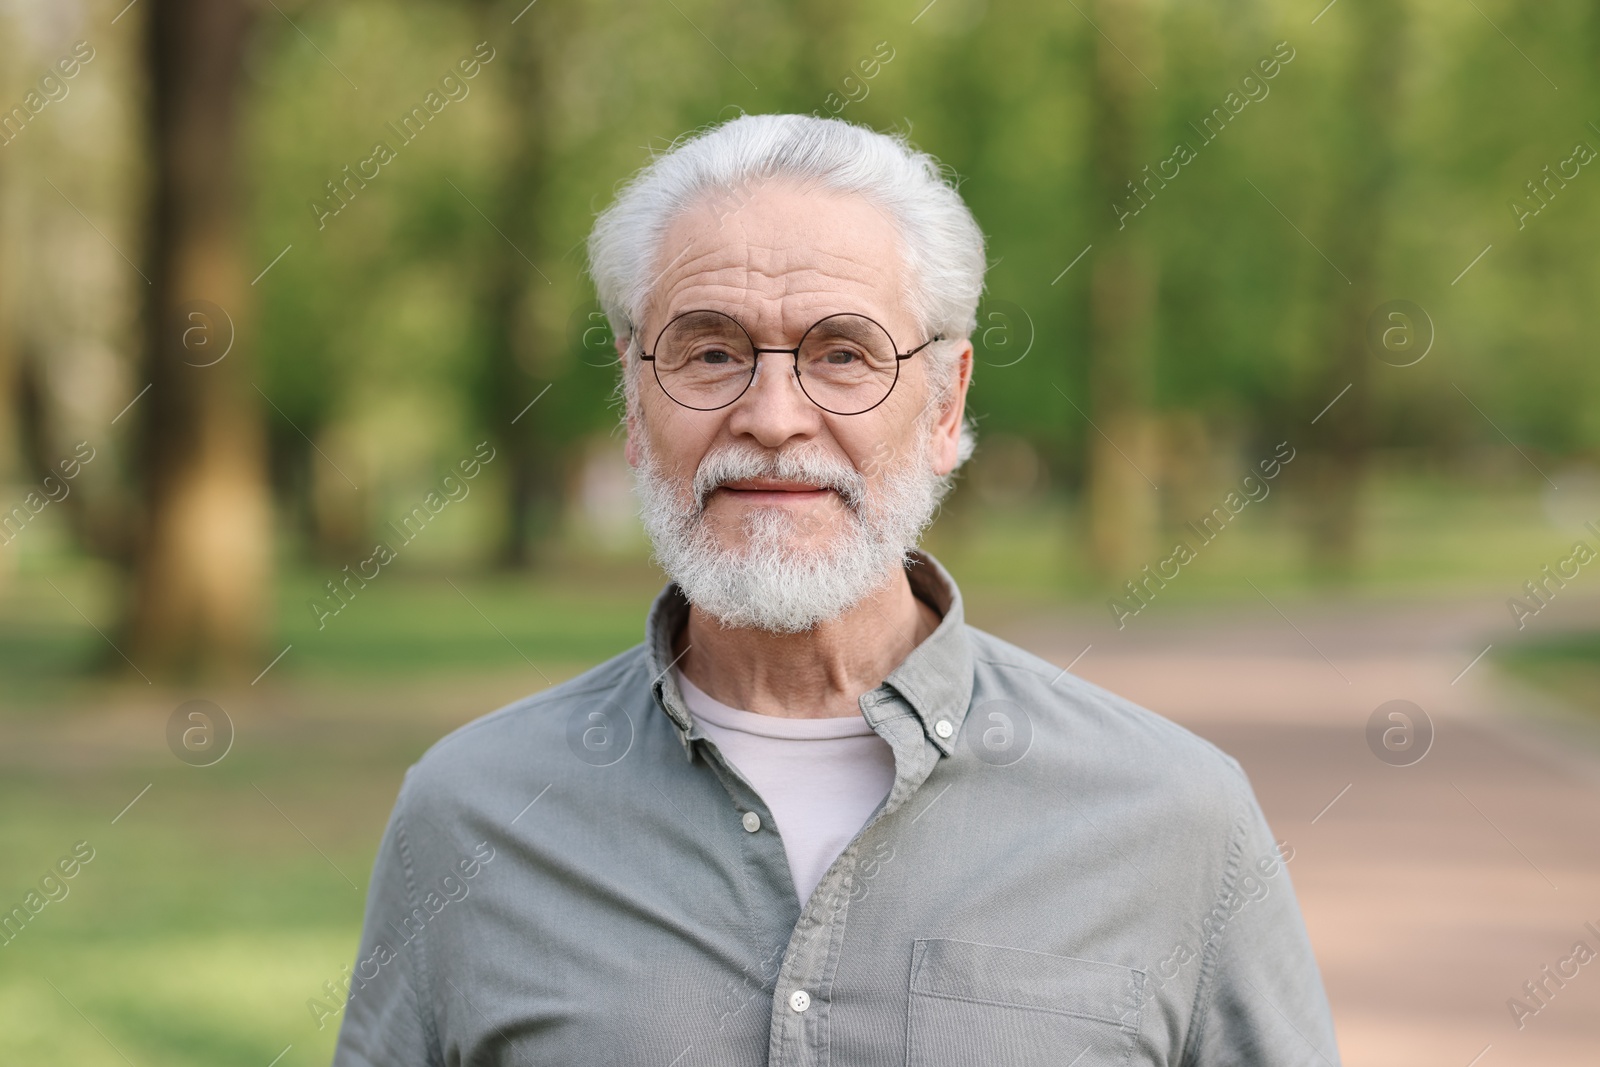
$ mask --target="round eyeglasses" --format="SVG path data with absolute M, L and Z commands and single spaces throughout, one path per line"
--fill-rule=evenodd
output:
M 754 381 L 761 352 L 784 352 L 794 357 L 794 371 L 803 392 L 817 406 L 830 413 L 842 415 L 861 414 L 882 404 L 897 383 L 900 363 L 943 337 L 939 334 L 908 352 L 899 353 L 887 331 L 878 322 L 859 314 L 843 313 L 826 316 L 808 329 L 796 348 L 758 348 L 736 319 L 714 310 L 690 310 L 673 317 L 656 338 L 654 354 L 641 353 L 640 358 L 653 364 L 656 379 L 669 398 L 682 406 L 701 411 L 717 410 L 738 401 Z

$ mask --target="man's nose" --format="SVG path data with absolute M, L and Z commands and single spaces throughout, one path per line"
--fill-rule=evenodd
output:
M 801 387 L 792 353 L 783 351 L 765 351 L 758 353 L 755 377 L 746 393 L 736 402 L 729 418 L 729 429 L 736 433 L 747 434 L 766 447 L 776 448 L 794 437 L 810 437 L 820 428 L 820 410 L 814 405 Z

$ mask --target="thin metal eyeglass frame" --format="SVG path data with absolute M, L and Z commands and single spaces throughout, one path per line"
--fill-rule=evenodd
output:
M 803 393 L 820 410 L 842 416 L 865 414 L 885 402 L 898 383 L 900 364 L 918 353 L 929 345 L 945 339 L 942 334 L 936 334 L 927 341 L 903 354 L 899 353 L 888 330 L 875 320 L 860 313 L 842 312 L 824 316 L 806 330 L 796 348 L 758 347 L 741 323 L 732 316 L 714 309 L 689 309 L 673 317 L 657 335 L 654 347 L 659 350 L 660 340 L 676 321 L 691 314 L 711 313 L 727 318 L 745 335 L 753 355 L 751 373 L 743 389 L 728 402 L 705 409 L 685 403 L 673 395 L 662 381 L 655 354 L 640 353 L 640 360 L 652 362 L 654 375 L 663 393 L 675 403 L 691 410 L 704 411 L 721 410 L 737 402 L 749 389 L 759 368 L 759 358 L 762 353 L 779 352 L 790 354 L 793 360 L 793 371 Z M 846 316 L 864 319 L 882 331 L 895 355 L 895 376 L 884 396 L 872 405 L 855 412 L 842 412 L 823 406 L 805 389 L 805 381 L 798 364 L 799 355 L 807 336 L 830 319 Z

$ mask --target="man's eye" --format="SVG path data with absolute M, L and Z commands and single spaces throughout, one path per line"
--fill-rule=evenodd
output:
M 824 361 L 833 365 L 847 365 L 857 359 L 858 355 L 855 351 L 848 349 L 836 349 L 828 352 L 824 357 Z
M 718 349 L 711 349 L 702 353 L 700 358 L 704 363 L 720 365 L 731 362 L 733 357 L 726 350 Z

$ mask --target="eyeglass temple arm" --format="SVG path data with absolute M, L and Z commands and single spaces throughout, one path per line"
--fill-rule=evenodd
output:
M 896 354 L 896 360 L 903 361 L 910 358 L 931 344 L 946 339 L 941 335 L 935 335 L 927 341 L 913 349 L 903 354 Z

